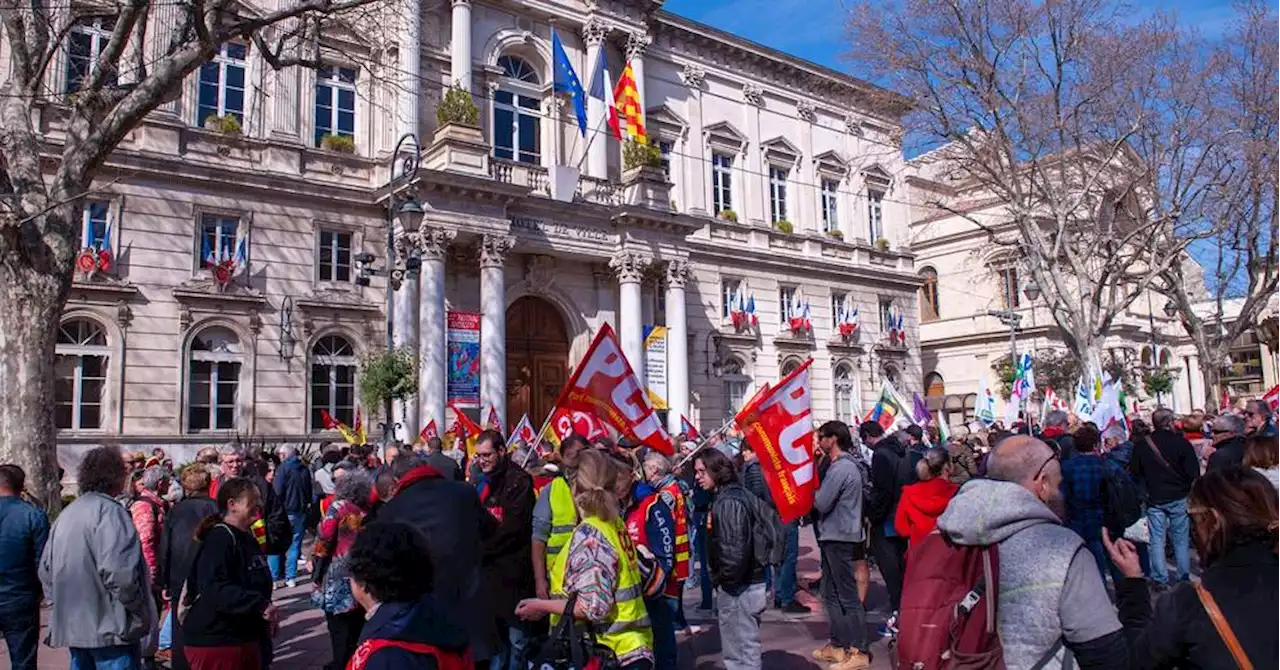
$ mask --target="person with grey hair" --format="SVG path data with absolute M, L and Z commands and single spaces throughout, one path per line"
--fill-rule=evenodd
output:
M 944 538 L 957 545 L 975 547 L 999 545 L 998 631 L 1007 667 L 1069 667 L 1070 657 L 1081 668 L 1129 668 L 1129 643 L 1092 556 L 1080 536 L 1062 524 L 1066 512 L 1062 489 L 1062 473 L 1058 455 L 1045 442 L 1023 434 L 1005 438 L 990 454 L 986 479 L 973 479 L 960 488 L 936 523 Z M 1146 598 L 1145 580 L 1133 579 L 1115 585 L 1123 601 L 1130 590 Z M 929 537 L 911 551 L 950 551 L 942 540 Z M 914 650 L 901 646 L 900 658 L 910 658 Z M 931 560 L 920 553 L 920 561 Z
M 218 449 L 219 459 L 219 474 L 214 477 L 209 493 L 210 498 L 217 500 L 219 489 L 222 483 L 238 477 L 244 477 L 252 481 L 257 488 L 261 498 L 262 509 L 260 521 L 264 524 L 265 533 L 260 536 L 256 535 L 263 552 L 269 556 L 279 555 L 288 549 L 292 536 L 292 528 L 289 520 L 273 486 L 261 475 L 250 473 L 247 469 L 247 457 L 245 451 L 236 443 L 228 443 Z
M 296 447 L 287 444 L 278 446 L 275 452 L 281 463 L 276 467 L 272 485 L 290 525 L 290 541 L 282 563 L 281 558 L 274 554 L 268 558 L 274 580 L 284 579 L 287 586 L 291 588 L 296 585 L 298 562 L 301 555 L 302 542 L 306 527 L 307 516 L 313 501 L 312 474 L 299 457 Z
M 1047 413 L 1044 423 L 1044 428 L 1041 433 L 1041 438 L 1058 452 L 1061 461 L 1065 462 L 1076 455 L 1076 449 L 1073 435 L 1068 432 L 1069 416 L 1067 412 L 1060 410 L 1054 410 Z
M 1243 462 L 1246 444 L 1245 439 L 1246 430 L 1244 421 L 1239 417 L 1233 414 L 1224 414 L 1219 416 L 1214 420 L 1212 430 L 1212 442 L 1215 450 L 1208 460 L 1207 471 L 1220 471 L 1233 466 L 1240 466 Z
M 313 585 L 311 596 L 312 605 L 323 611 L 331 643 L 332 659 L 325 669 L 341 670 L 346 667 L 357 646 L 363 627 L 366 614 L 355 601 L 350 585 L 348 563 L 348 554 L 368 515 L 374 483 L 369 471 L 352 469 L 338 479 L 334 489 L 333 498 L 319 524 L 310 561 Z
M 164 586 L 159 577 L 161 554 L 161 543 L 165 519 L 170 506 L 165 498 L 171 483 L 171 472 L 160 466 L 153 466 L 134 472 L 132 478 L 133 490 L 128 507 L 134 526 L 137 531 L 148 573 L 157 612 L 162 611 L 164 606 L 163 592 Z M 142 653 L 144 665 L 153 668 L 158 645 L 159 628 L 155 626 L 143 640 Z
M 1149 548 L 1151 580 L 1156 591 L 1162 591 L 1169 586 L 1165 551 L 1166 541 L 1172 544 L 1178 581 L 1188 581 L 1190 572 L 1190 521 L 1187 510 L 1187 502 L 1192 486 L 1200 473 L 1199 460 L 1194 447 L 1175 427 L 1175 414 L 1167 408 L 1161 408 L 1152 413 L 1153 432 L 1148 436 L 1134 442 L 1129 468 L 1135 480 L 1147 494 L 1147 517 L 1150 534 Z

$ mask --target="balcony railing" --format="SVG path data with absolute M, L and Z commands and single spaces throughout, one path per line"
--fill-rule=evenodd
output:
M 494 158 L 490 161 L 492 176 L 495 181 L 529 188 L 532 194 L 550 197 L 550 181 L 547 169 L 539 165 L 513 161 L 505 159 Z M 612 206 L 622 205 L 624 199 L 622 186 L 615 182 L 583 175 L 579 178 L 573 198 L 577 201 Z

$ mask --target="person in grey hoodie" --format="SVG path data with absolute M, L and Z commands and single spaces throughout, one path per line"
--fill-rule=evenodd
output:
M 129 473 L 118 447 L 99 447 L 86 453 L 76 473 L 81 495 L 60 514 L 54 523 L 39 566 L 39 575 L 45 594 L 52 603 L 47 644 L 52 647 L 70 647 L 72 668 L 116 670 L 134 670 L 140 666 L 140 640 L 145 637 L 156 619 L 149 578 L 139 538 L 128 511 L 115 500 L 124 490 Z
M 1129 644 L 1093 558 L 1080 536 L 1062 524 L 1065 514 L 1060 463 L 1054 449 L 1030 436 L 1016 435 L 1001 441 L 989 456 L 987 478 L 971 480 L 962 486 L 938 521 L 938 529 L 954 543 L 965 546 L 999 545 L 998 629 L 1006 666 L 1012 670 L 1027 668 L 1072 668 L 1072 660 L 1080 669 L 1128 668 Z M 1116 588 L 1127 594 L 1129 589 L 1147 589 L 1140 579 L 1120 581 Z
M 854 562 L 865 558 L 863 519 L 863 488 L 862 473 L 854 459 L 852 438 L 848 426 L 841 421 L 829 421 L 818 429 L 819 444 L 831 460 L 815 496 L 814 509 L 817 514 L 822 575 L 821 586 L 825 609 L 830 623 L 830 642 L 813 653 L 814 659 L 831 663 L 830 670 L 859 670 L 870 666 L 864 609 L 858 593 L 854 572 Z

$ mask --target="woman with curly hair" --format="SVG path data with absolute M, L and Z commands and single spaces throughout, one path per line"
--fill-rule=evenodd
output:
M 430 592 L 434 575 L 425 537 L 411 525 L 393 522 L 375 522 L 366 527 L 356 538 L 348 556 L 348 566 L 353 597 L 368 615 L 357 647 L 347 668 L 353 670 L 471 670 L 474 666 L 468 650 L 470 632 L 458 623 L 457 613 L 446 610 Z
M 332 502 L 319 523 L 311 560 L 313 587 L 310 602 L 323 611 L 331 642 L 332 662 L 325 669 L 340 670 L 345 668 L 357 645 L 364 622 L 365 613 L 354 598 L 349 580 L 348 556 L 367 515 L 372 488 L 372 481 L 367 471 L 357 470 L 349 473 L 336 482 Z

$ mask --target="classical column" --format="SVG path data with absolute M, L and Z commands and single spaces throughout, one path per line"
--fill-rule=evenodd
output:
M 685 169 L 684 199 L 677 204 L 687 207 L 690 213 L 706 213 L 709 208 L 707 178 L 710 167 L 710 160 L 707 155 L 702 114 L 702 89 L 705 79 L 705 69 L 692 64 L 686 64 L 679 75 L 682 83 L 690 89 L 688 118 L 689 124 L 686 147 L 688 156 L 683 158 Z
M 634 252 L 624 251 L 614 255 L 609 264 L 618 278 L 620 289 L 620 297 L 618 315 L 618 334 L 623 352 L 641 384 L 645 383 L 642 304 L 642 278 L 650 260 Z
M 436 229 L 424 229 L 419 236 L 422 261 L 420 277 L 419 342 L 419 429 L 435 420 L 438 433 L 443 433 L 446 427 L 445 406 L 447 397 L 446 298 L 445 259 L 448 246 L 454 236 L 452 232 Z
M 480 247 L 481 331 L 481 422 L 488 418 L 488 407 L 494 407 L 502 421 L 506 421 L 506 340 L 505 258 L 513 243 L 513 239 L 505 236 L 485 235 Z
M 733 195 L 742 194 L 744 202 L 739 216 L 752 223 L 770 224 L 770 206 L 767 171 L 761 142 L 760 121 L 760 109 L 763 104 L 763 89 L 758 85 L 748 82 L 743 85 L 742 93 L 745 104 L 742 106 L 744 115 L 744 127 L 747 137 L 743 166 L 734 172 L 734 177 L 743 188 Z
M 472 90 L 472 61 L 471 0 L 452 0 L 451 63 L 451 77 L 454 84 L 469 92 Z
M 393 294 L 393 343 L 395 347 L 415 351 L 418 347 L 418 309 L 419 289 L 418 282 L 414 279 L 405 277 Z M 418 399 L 416 395 L 403 401 L 393 402 L 393 422 L 401 425 L 394 434 L 396 439 L 407 442 L 412 440 L 417 434 Z M 402 233 L 396 243 L 398 255 L 403 261 L 416 248 L 416 240 L 412 237 Z M 388 285 L 388 291 L 393 289 Z
M 588 132 L 587 139 L 589 143 L 588 148 L 587 175 L 603 179 L 607 178 L 607 150 L 609 142 L 608 128 L 604 121 L 605 117 L 605 109 L 604 102 L 588 95 L 587 104 Z M 601 20 L 593 18 L 584 25 L 582 32 L 583 39 L 587 49 L 583 83 L 589 95 L 596 73 L 596 65 L 609 30 Z M 606 82 L 605 86 L 612 86 L 612 82 Z
M 632 66 L 636 87 L 640 102 L 642 115 L 646 108 L 644 56 L 645 49 L 651 44 L 652 39 L 649 35 L 638 33 L 631 33 L 628 37 L 626 53 L 628 63 Z
M 690 273 L 690 266 L 687 260 L 677 259 L 668 262 L 666 276 L 666 321 L 668 329 L 667 340 L 667 400 L 669 408 L 667 422 L 670 435 L 677 435 L 681 429 L 681 416 L 689 415 L 689 375 L 688 336 L 686 312 L 685 289 Z
M 400 115 L 398 133 L 418 133 L 422 121 L 421 102 L 423 96 L 421 70 L 421 54 L 423 11 L 423 0 L 410 0 L 403 5 L 408 15 L 405 20 L 404 39 L 399 46 L 399 67 L 400 71 L 399 84 Z

